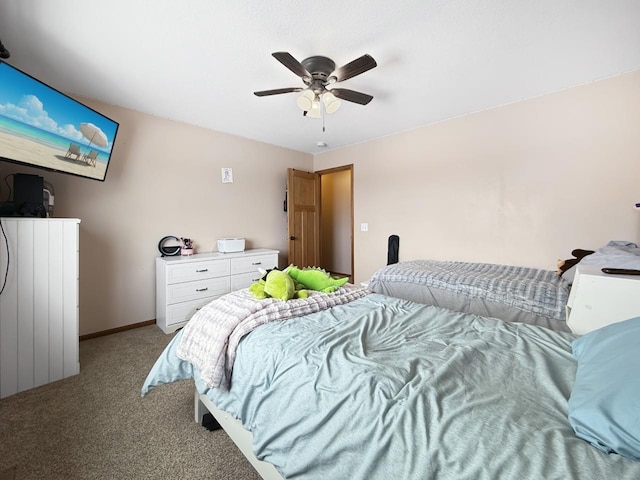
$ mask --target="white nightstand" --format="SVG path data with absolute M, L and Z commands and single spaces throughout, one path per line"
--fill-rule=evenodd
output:
M 613 275 L 603 273 L 599 266 L 578 265 L 566 308 L 567 324 L 573 332 L 581 335 L 609 324 L 640 316 L 640 276 L 630 275 Z

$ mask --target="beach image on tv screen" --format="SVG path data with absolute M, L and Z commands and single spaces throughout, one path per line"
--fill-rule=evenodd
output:
M 118 127 L 117 123 L 101 114 L 5 63 L 0 63 L 0 157 L 21 163 L 57 171 L 64 172 L 104 181 Z

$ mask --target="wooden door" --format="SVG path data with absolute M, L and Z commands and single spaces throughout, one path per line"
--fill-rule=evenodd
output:
M 293 264 L 301 268 L 311 266 L 319 266 L 319 233 L 320 201 L 320 183 L 318 174 L 288 168 L 287 183 L 287 194 L 288 250 L 288 263 Z

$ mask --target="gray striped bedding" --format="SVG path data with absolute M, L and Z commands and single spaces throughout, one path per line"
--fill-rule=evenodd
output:
M 494 317 L 509 321 L 524 321 L 525 323 L 542 324 L 555 330 L 567 330 L 564 320 L 570 285 L 553 271 L 524 267 L 493 264 L 450 261 L 420 260 L 412 260 L 389 265 L 378 270 L 372 277 L 368 285 L 372 291 L 420 302 L 481 315 Z

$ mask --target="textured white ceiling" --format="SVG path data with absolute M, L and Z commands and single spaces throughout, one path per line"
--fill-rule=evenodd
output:
M 578 85 L 640 68 L 640 1 L 636 0 L 366 0 L 327 0 L 320 2 L 289 0 L 1 0 L 0 5 L 0 38 L 11 53 L 10 63 L 62 91 L 135 110 L 310 153 L 322 151 L 315 144 L 321 140 L 333 149 Z M 375 96 L 368 106 L 344 102 L 339 112 L 325 117 L 326 131 L 322 132 L 322 120 L 304 118 L 295 103 L 296 93 L 258 98 L 251 93 L 257 90 L 303 86 L 302 81 L 270 55 L 276 51 L 287 51 L 300 61 L 311 55 L 330 56 L 339 66 L 367 53 L 375 58 L 379 67 L 337 85 Z

